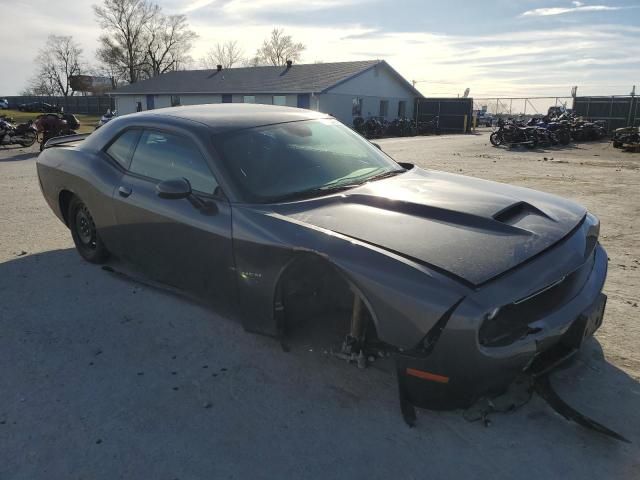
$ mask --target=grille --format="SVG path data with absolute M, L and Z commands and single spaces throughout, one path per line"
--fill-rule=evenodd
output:
M 506 346 L 527 335 L 539 331 L 539 329 L 533 328 L 531 324 L 547 316 L 560 308 L 576 296 L 586 281 L 591 271 L 595 259 L 592 251 L 589 260 L 578 269 L 565 277 L 536 292 L 513 303 L 502 307 L 496 316 L 483 322 L 479 332 L 479 343 L 486 346 Z

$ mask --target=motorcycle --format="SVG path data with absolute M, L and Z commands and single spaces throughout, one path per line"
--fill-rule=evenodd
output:
M 40 151 L 43 151 L 45 145 L 48 140 L 55 137 L 76 134 L 76 130 L 80 127 L 80 123 L 76 117 L 72 114 L 46 114 L 38 116 L 35 123 L 38 133 L 42 133 L 42 137 L 40 141 Z
M 386 135 L 386 128 L 384 124 L 374 117 L 367 118 L 366 120 L 361 117 L 356 117 L 353 122 L 355 130 L 359 132 L 363 136 L 368 139 L 375 138 L 380 138 Z
M 440 134 L 439 116 L 435 115 L 431 120 L 423 122 L 418 122 L 417 127 L 417 131 L 418 135 L 425 135 L 431 133 L 438 135 Z
M 619 128 L 614 131 L 613 139 L 613 148 L 622 148 L 626 144 L 636 144 L 640 143 L 640 131 L 639 127 L 630 126 L 628 127 Z
M 0 145 L 13 145 L 17 144 L 25 147 L 29 147 L 33 145 L 37 138 L 37 129 L 33 126 L 31 121 L 17 125 L 15 125 L 5 119 L 0 119 Z
M 538 119 L 533 118 L 525 125 L 536 128 L 535 132 L 539 143 L 545 145 L 566 145 L 570 143 L 571 137 L 569 128 L 565 125 L 559 122 L 550 122 L 548 118 Z
M 598 140 L 606 136 L 606 130 L 601 124 L 594 122 L 589 122 L 581 120 L 575 121 L 572 126 L 571 133 L 572 138 L 577 141 L 589 141 Z
M 117 116 L 117 111 L 112 111 L 109 109 L 101 118 L 95 127 L 96 130 L 107 123 L 111 120 Z
M 512 121 L 510 122 L 506 122 L 501 119 L 498 122 L 498 129 L 491 133 L 490 137 L 490 141 L 493 146 L 508 145 L 508 146 L 523 145 L 527 148 L 532 149 L 536 148 L 538 144 L 538 137 L 535 127 L 525 126 L 520 125 Z

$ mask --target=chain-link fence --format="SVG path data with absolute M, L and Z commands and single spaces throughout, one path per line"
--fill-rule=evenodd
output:
M 474 111 L 481 112 L 497 117 L 512 117 L 544 115 L 548 113 L 550 107 L 558 107 L 571 109 L 573 104 L 573 97 L 490 97 L 488 98 L 474 98 Z

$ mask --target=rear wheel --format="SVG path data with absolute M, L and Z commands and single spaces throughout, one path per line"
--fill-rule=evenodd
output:
M 20 143 L 21 145 L 25 147 L 29 147 L 33 145 L 36 141 L 36 137 L 37 137 L 36 133 L 32 131 L 26 131 L 23 136 L 22 134 L 23 139 Z
M 82 257 L 89 262 L 94 263 L 102 263 L 108 258 L 109 253 L 98 234 L 92 215 L 86 205 L 77 197 L 73 197 L 70 202 L 67 217 L 67 222 L 71 231 L 72 237 L 77 250 Z
M 571 142 L 571 137 L 568 131 L 563 130 L 559 132 L 557 136 L 558 140 L 561 145 L 567 145 Z

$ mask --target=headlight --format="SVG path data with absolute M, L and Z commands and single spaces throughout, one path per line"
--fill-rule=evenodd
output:
M 594 215 L 589 212 L 587 212 L 585 223 L 588 227 L 588 231 L 587 235 L 592 236 L 599 237 L 600 226 L 600 222 L 598 218 Z

